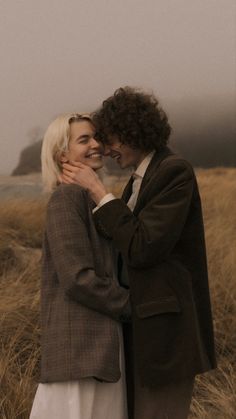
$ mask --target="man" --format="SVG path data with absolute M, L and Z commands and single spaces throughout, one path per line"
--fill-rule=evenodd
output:
M 127 365 L 128 397 L 130 418 L 141 419 L 185 419 L 188 415 L 195 375 L 207 371 L 216 366 L 214 346 L 212 320 L 208 285 L 206 255 L 201 205 L 196 179 L 191 165 L 168 148 L 167 144 L 171 130 L 167 117 L 154 96 L 127 87 L 118 89 L 113 95 L 103 102 L 102 106 L 94 115 L 94 122 L 98 131 L 98 135 L 105 147 L 105 154 L 111 156 L 123 168 L 134 167 L 135 171 L 124 191 L 122 199 L 116 199 L 112 194 L 108 194 L 104 186 L 95 173 L 83 165 L 64 164 L 64 181 L 75 183 L 87 188 L 97 206 L 94 211 L 94 218 L 98 231 L 111 240 L 122 256 L 118 258 L 121 281 L 130 287 L 132 310 L 132 324 L 124 326 L 125 345 Z

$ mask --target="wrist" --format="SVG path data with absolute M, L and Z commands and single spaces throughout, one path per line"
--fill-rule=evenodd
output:
M 94 202 L 98 205 L 98 204 L 107 194 L 107 192 L 104 186 L 105 185 L 98 185 L 90 191 L 91 198 L 92 198 Z

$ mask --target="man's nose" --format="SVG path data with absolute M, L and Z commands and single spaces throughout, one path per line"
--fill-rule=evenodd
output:
M 109 145 L 108 144 L 104 144 L 104 154 L 105 156 L 109 156 L 111 151 L 111 149 Z

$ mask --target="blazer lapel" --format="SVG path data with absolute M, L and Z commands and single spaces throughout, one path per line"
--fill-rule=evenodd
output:
M 157 172 L 158 168 L 163 160 L 168 156 L 170 156 L 174 154 L 168 147 L 166 147 L 160 152 L 156 152 L 153 157 L 146 171 L 143 179 L 141 184 L 137 200 L 134 210 L 135 213 L 140 205 L 143 193 L 152 178 L 153 174 Z
M 153 157 L 147 169 L 141 184 L 139 193 L 137 201 L 135 207 L 134 212 L 136 208 L 140 201 L 140 199 L 144 190 L 148 184 L 153 175 L 157 170 L 159 166 L 163 159 L 165 159 L 167 156 L 175 154 L 167 147 L 166 147 L 160 152 L 156 152 Z M 132 193 L 132 187 L 134 178 L 131 176 L 122 194 L 122 199 L 127 203 Z

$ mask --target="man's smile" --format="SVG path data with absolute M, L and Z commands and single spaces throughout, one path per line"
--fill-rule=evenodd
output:
M 112 153 L 110 156 L 111 158 L 116 160 L 116 161 L 120 160 L 121 156 L 121 154 L 119 153 Z

